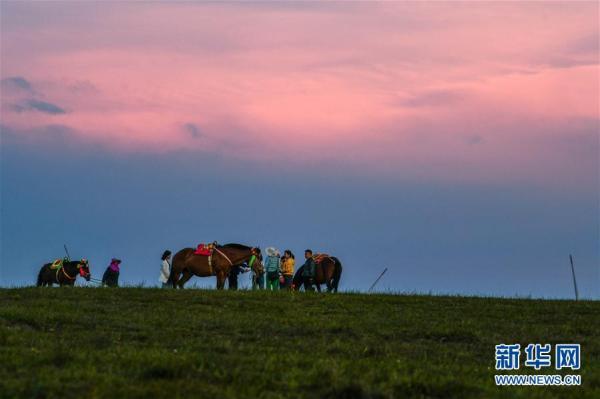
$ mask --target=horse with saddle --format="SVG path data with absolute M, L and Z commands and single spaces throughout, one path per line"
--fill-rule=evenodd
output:
M 86 281 L 90 281 L 91 274 L 88 260 L 84 258 L 77 261 L 72 261 L 68 258 L 64 258 L 62 259 L 58 259 L 53 262 L 49 263 L 43 265 L 39 272 L 37 280 L 37 286 L 52 286 L 53 284 L 57 284 L 61 286 L 74 286 L 77 276 L 83 277 Z
M 312 258 L 316 265 L 314 278 L 313 282 L 318 292 L 321 292 L 321 285 L 326 283 L 327 291 L 330 292 L 337 292 L 342 270 L 342 265 L 338 258 L 324 253 L 316 253 Z M 303 276 L 303 272 L 304 266 L 301 266 L 294 275 L 293 280 L 293 289 L 298 290 L 304 285 Z
M 193 276 L 204 277 L 217 276 L 217 289 L 223 289 L 228 275 L 231 269 L 235 266 L 247 262 L 248 266 L 256 273 L 259 274 L 263 272 L 262 258 L 258 247 L 251 247 L 240 244 L 231 243 L 223 245 L 214 242 L 205 246 L 201 244 L 197 249 L 191 248 L 185 248 L 176 253 L 173 258 L 171 272 L 169 278 L 169 282 L 175 288 L 183 288 L 184 284 Z

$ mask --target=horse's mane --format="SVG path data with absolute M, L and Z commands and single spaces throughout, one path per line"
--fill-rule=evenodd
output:
M 251 250 L 252 248 L 248 246 L 236 243 L 228 243 L 220 246 L 223 247 L 236 249 L 243 250 Z

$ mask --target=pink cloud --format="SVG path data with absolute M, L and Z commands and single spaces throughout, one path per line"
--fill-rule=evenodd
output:
M 569 125 L 578 120 L 598 120 L 598 48 L 593 46 L 598 29 L 597 3 L 472 3 L 294 4 L 289 7 L 245 4 L 174 4 L 160 3 L 71 6 L 35 3 L 3 6 L 2 51 L 2 79 L 20 75 L 29 81 L 37 93 L 3 93 L 2 122 L 23 131 L 50 124 L 62 124 L 88 140 L 108 145 L 116 151 L 172 151 L 182 149 L 217 152 L 228 158 L 281 161 L 293 154 L 301 167 L 322 157 L 317 148 L 331 148 L 331 157 L 359 169 L 392 175 L 396 173 L 427 177 L 499 180 L 515 177 L 504 172 L 520 168 L 532 178 L 544 179 L 544 173 L 524 166 L 538 162 L 554 170 L 558 158 L 548 154 L 560 151 L 559 147 L 536 152 L 535 143 L 547 142 L 548 137 L 570 134 Z M 32 98 L 59 106 L 66 113 L 14 112 L 12 106 Z M 195 126 L 202 134 L 190 134 L 189 125 Z M 11 16 L 21 16 L 19 24 L 11 22 Z M 37 18 L 42 11 L 52 17 Z M 68 7 L 72 15 L 60 14 Z

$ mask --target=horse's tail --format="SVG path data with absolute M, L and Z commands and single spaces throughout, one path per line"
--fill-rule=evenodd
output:
M 331 258 L 334 260 L 334 270 L 332 280 L 332 288 L 334 292 L 337 292 L 340 279 L 341 279 L 342 270 L 343 268 L 341 263 L 338 258 L 334 257 Z
M 173 288 L 176 288 L 176 285 L 179 279 L 179 274 L 183 271 L 183 267 L 180 266 L 180 263 L 183 263 L 189 254 L 192 249 L 188 248 L 181 250 L 175 254 L 172 259 L 171 265 L 171 269 L 169 275 L 167 283 L 173 286 Z
M 43 273 L 45 269 L 45 265 L 43 266 L 42 266 L 38 274 L 36 286 L 37 285 L 38 287 L 42 285 L 43 281 Z
M 175 272 L 174 274 L 175 269 L 174 266 L 174 262 L 172 262 L 171 267 L 171 268 L 168 279 L 166 284 L 170 285 L 175 288 L 175 283 L 174 278 Z

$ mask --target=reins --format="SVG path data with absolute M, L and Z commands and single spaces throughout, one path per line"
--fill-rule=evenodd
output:
M 62 270 L 63 274 L 70 280 L 76 280 L 76 276 L 73 277 L 68 274 L 65 270 L 65 265 L 64 265 L 58 269 L 56 275 L 56 279 L 58 284 L 60 284 L 59 278 L 58 276 L 60 271 Z M 77 270 L 80 271 L 81 269 L 81 265 L 84 264 L 80 261 L 77 265 Z
M 217 252 L 221 255 L 229 262 L 230 266 L 233 266 L 233 263 L 227 255 L 225 254 L 215 246 L 215 251 Z
M 75 280 L 76 278 L 77 277 L 73 277 L 69 276 L 65 270 L 65 269 L 64 265 L 61 269 L 64 275 L 70 280 Z
M 214 249 L 217 252 L 221 255 L 229 262 L 230 266 L 234 266 L 234 265 L 230 258 L 223 252 L 215 246 Z M 255 258 L 254 260 L 255 262 L 256 256 L 255 249 L 253 248 L 252 248 L 250 256 L 250 259 Z M 252 264 L 250 264 L 250 267 L 252 267 Z

